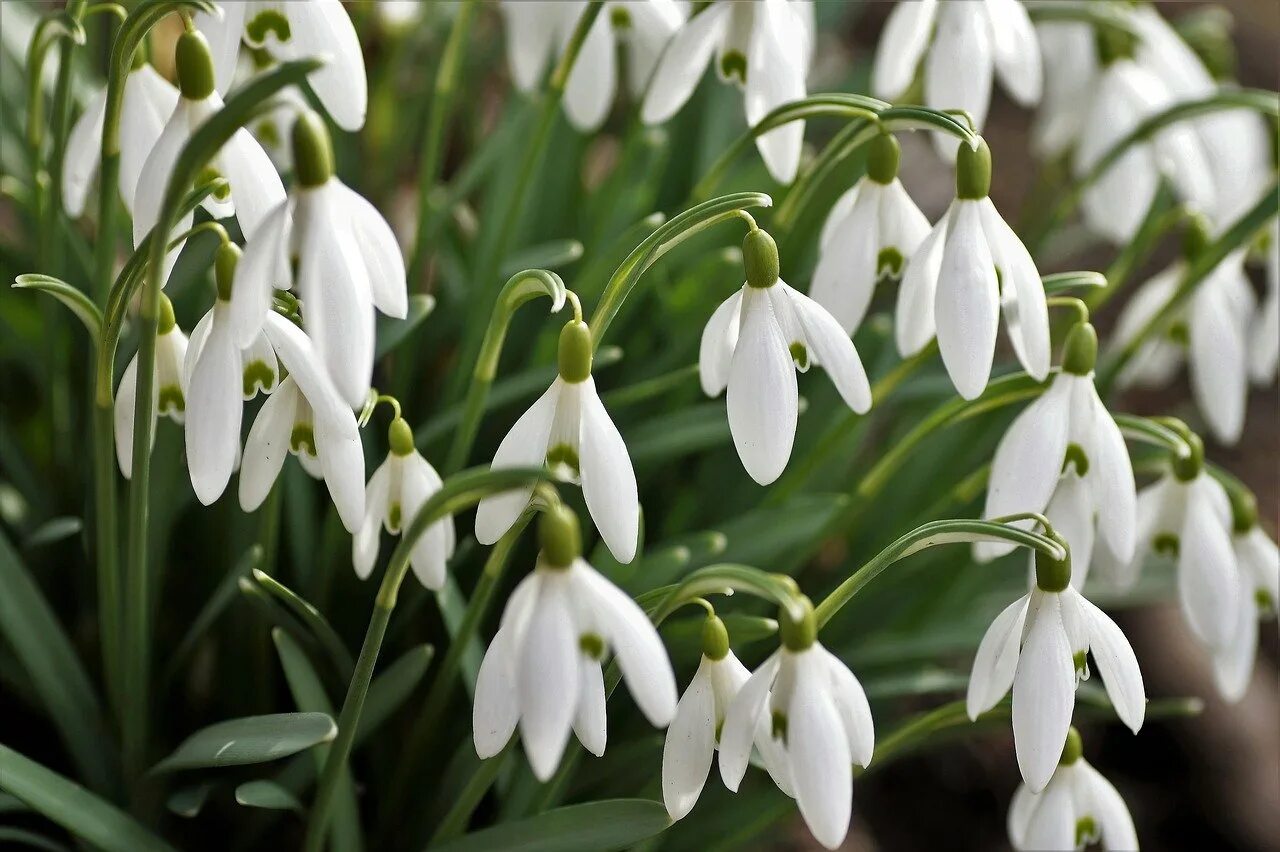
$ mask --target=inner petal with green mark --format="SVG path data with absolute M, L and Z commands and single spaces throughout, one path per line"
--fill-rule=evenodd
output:
M 210 183 L 223 177 L 219 171 L 211 165 L 206 165 L 201 171 L 195 183 L 199 186 Z M 228 199 L 231 191 L 229 183 L 223 182 L 212 194 L 214 198 L 220 201 L 224 201 Z
M 597 634 L 593 633 L 585 633 L 580 636 L 579 642 L 580 650 L 587 656 L 594 660 L 598 661 L 603 659 L 605 648 L 605 644 L 603 638 Z
M 316 446 L 313 428 L 310 423 L 295 423 L 290 436 L 290 449 L 292 453 L 297 454 L 305 453 L 312 457 L 316 456 Z
M 400 530 L 402 519 L 402 511 L 401 504 L 397 501 L 390 505 L 387 517 L 387 524 L 388 532 L 395 534 Z
M 771 716 L 771 735 L 773 739 L 780 740 L 785 744 L 786 743 L 788 722 L 786 714 L 778 710 L 773 710 Z
M 244 366 L 243 375 L 243 394 L 247 400 L 260 391 L 269 392 L 275 387 L 276 373 L 263 360 L 254 360 Z
M 1155 537 L 1153 544 L 1154 549 L 1157 553 L 1174 558 L 1178 556 L 1180 548 L 1180 544 L 1178 536 L 1170 533 L 1161 533 Z
M 745 85 L 747 78 L 747 60 L 744 54 L 736 50 L 728 50 L 720 58 L 720 73 L 727 80 L 736 79 L 740 84 Z
M 905 260 L 901 252 L 896 247 L 884 247 L 879 253 L 877 259 L 877 279 L 887 278 L 894 279 L 900 278 Z
M 1166 335 L 1169 340 L 1181 346 L 1188 346 L 1190 341 L 1189 328 L 1185 321 L 1178 321 L 1168 328 Z
M 1089 467 L 1089 463 L 1087 455 L 1081 446 L 1075 443 L 1070 443 L 1066 450 L 1062 467 L 1064 473 L 1069 466 L 1074 465 L 1075 469 L 1077 475 L 1082 477 L 1087 474 Z
M 288 19 L 279 9 L 265 9 L 260 11 L 250 20 L 245 25 L 245 32 L 251 42 L 262 45 L 269 33 L 273 35 L 278 42 L 288 42 L 291 38 L 291 27 Z
M 1088 815 L 1077 820 L 1076 827 L 1076 843 L 1077 847 L 1094 842 L 1098 837 L 1098 829 L 1095 820 Z
M 567 470 L 571 478 L 576 479 L 580 476 L 580 461 L 577 451 L 566 443 L 559 443 L 552 447 L 547 453 L 545 460 L 548 467 L 559 474 L 559 467 Z
M 807 349 L 803 343 L 797 342 L 793 342 L 789 347 L 789 351 L 792 359 L 798 369 L 803 372 L 809 368 L 809 357 Z
M 185 399 L 179 386 L 169 385 L 161 388 L 158 392 L 158 410 L 160 414 L 173 417 L 182 414 L 185 410 Z

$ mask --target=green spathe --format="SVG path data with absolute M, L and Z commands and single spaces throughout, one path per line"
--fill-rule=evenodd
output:
M 568 568 L 581 554 L 581 533 L 579 523 L 575 513 L 561 503 L 544 510 L 539 520 L 538 535 L 544 564 L 553 568 Z
M 215 91 L 216 83 L 213 60 L 209 45 L 204 35 L 195 30 L 189 30 L 179 37 L 175 50 L 175 63 L 179 86 L 182 96 L 190 100 L 200 101 L 206 99 Z
M 979 139 L 977 146 L 973 147 L 964 142 L 959 143 L 956 164 L 956 195 L 959 200 L 980 200 L 988 196 L 991 184 L 992 166 L 991 152 L 985 140 Z
M 315 111 L 307 110 L 300 113 L 294 123 L 291 135 L 292 150 L 297 181 L 302 187 L 313 188 L 324 186 L 334 174 L 334 158 L 330 134 L 322 118 Z
M 886 185 L 892 183 L 897 177 L 900 161 L 900 146 L 893 135 L 887 132 L 879 135 L 868 143 L 866 174 L 868 178 L 880 184 Z
M 559 340 L 558 355 L 559 376 L 565 381 L 575 383 L 586 381 L 591 375 L 593 347 L 591 333 L 586 323 L 579 320 L 572 320 L 563 327 Z
M 780 262 L 777 246 L 773 238 L 764 229 L 752 228 L 747 234 L 742 244 L 743 261 L 747 284 L 756 288 L 767 288 L 772 286 L 778 281 L 780 272 Z
M 713 614 L 709 614 L 704 623 L 702 633 L 702 652 L 705 657 L 714 661 L 723 660 L 728 654 L 730 649 L 728 632 L 723 620 Z
M 1080 376 L 1086 376 L 1093 372 L 1097 357 L 1098 343 L 1096 330 L 1091 323 L 1085 322 L 1074 325 L 1067 336 L 1063 349 L 1062 372 Z

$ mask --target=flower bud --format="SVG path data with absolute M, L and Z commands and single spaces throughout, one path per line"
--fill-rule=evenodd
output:
M 1084 322 L 1074 325 L 1068 334 L 1063 348 L 1062 365 L 1063 372 L 1086 377 L 1092 372 L 1096 363 L 1098 344 L 1096 331 L 1091 323 Z
M 715 662 L 724 659 L 728 654 L 730 649 L 727 628 L 719 617 L 710 613 L 704 623 L 702 634 L 702 654 Z
M 802 605 L 802 616 L 797 619 L 792 618 L 790 608 L 786 606 L 780 607 L 779 628 L 783 645 L 790 651 L 803 651 L 812 646 L 816 640 L 817 632 L 816 622 L 811 601 L 806 596 L 800 596 L 800 601 Z
M 990 149 L 984 139 L 979 139 L 977 147 L 972 147 L 964 142 L 959 143 L 956 165 L 956 197 L 963 200 L 979 200 L 988 197 L 991 182 L 992 164 Z
M 331 140 L 323 119 L 313 111 L 307 110 L 299 113 L 294 123 L 291 135 L 296 178 L 299 184 L 308 188 L 318 187 L 327 183 L 334 173 L 334 159 Z
M 408 456 L 415 452 L 414 436 L 411 427 L 402 417 L 396 417 L 391 423 L 388 430 L 388 441 L 391 452 L 395 455 L 401 457 Z
M 568 568 L 581 554 L 581 534 L 578 519 L 572 510 L 560 503 L 547 509 L 541 514 L 538 532 L 540 546 L 544 563 L 552 568 Z
M 1035 562 L 1036 582 L 1039 589 L 1046 592 L 1062 592 L 1070 585 L 1071 573 L 1071 560 L 1069 547 L 1066 541 L 1057 532 L 1046 532 L 1046 536 L 1056 541 L 1063 549 L 1065 555 L 1062 560 L 1057 560 L 1047 553 L 1040 550 L 1035 551 Z
M 866 173 L 870 179 L 880 184 L 890 184 L 897 177 L 900 160 L 900 146 L 893 135 L 885 132 L 872 139 L 868 146 Z
M 591 375 L 593 348 L 590 330 L 586 323 L 579 320 L 572 320 L 563 327 L 560 336 L 558 350 L 558 361 L 559 375 L 564 381 L 575 383 L 586 381 Z
M 233 243 L 225 242 L 220 245 L 215 254 L 214 267 L 218 301 L 227 301 L 231 299 L 233 283 L 236 269 L 242 253 L 241 249 Z
M 1069 730 L 1060 759 L 1060 765 L 1068 766 L 1074 763 L 1082 757 L 1083 749 L 1082 737 L 1073 725 Z
M 175 51 L 175 62 L 179 86 L 182 96 L 190 100 L 204 100 L 214 92 L 216 87 L 213 59 L 206 37 L 198 31 L 190 30 L 182 34 L 178 39 Z
M 780 262 L 776 242 L 765 230 L 754 228 L 747 233 L 742 246 L 743 262 L 748 285 L 757 288 L 767 288 L 772 286 L 778 281 L 780 272 Z

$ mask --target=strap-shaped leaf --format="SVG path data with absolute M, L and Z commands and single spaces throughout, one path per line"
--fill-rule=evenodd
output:
M 329 742 L 336 736 L 337 729 L 332 717 L 323 713 L 283 713 L 245 717 L 220 722 L 197 731 L 180 744 L 177 749 L 153 768 L 152 773 L 201 768 L 211 768 L 254 764 L 283 758 L 319 744 Z
M 616 799 L 563 807 L 526 819 L 505 823 L 477 832 L 472 833 L 435 847 L 438 852 L 492 852 L 497 849 L 506 852 L 605 852 L 629 847 L 664 831 L 672 824 L 663 805 L 657 802 L 640 799 Z
M 102 313 L 85 293 L 64 281 L 48 275 L 37 273 L 26 273 L 16 277 L 13 287 L 17 289 L 29 289 L 47 293 L 55 298 L 66 307 L 81 321 L 96 345 L 102 332 L 103 322 Z
M 407 316 L 400 320 L 379 314 L 377 322 L 376 341 L 376 357 L 380 358 L 397 347 L 413 333 L 417 328 L 433 311 L 436 306 L 435 298 L 426 294 L 414 294 L 409 297 Z
M 277 810 L 290 810 L 300 814 L 304 808 L 298 798 L 281 786 L 269 780 L 260 779 L 243 783 L 237 787 L 234 794 L 236 802 L 247 807 Z

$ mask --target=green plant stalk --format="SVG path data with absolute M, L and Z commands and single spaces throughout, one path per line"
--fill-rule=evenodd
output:
M 514 747 L 515 737 L 513 737 L 500 753 L 481 762 L 435 830 L 430 839 L 428 849 L 464 833 L 471 816 L 499 775 Z

